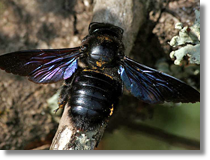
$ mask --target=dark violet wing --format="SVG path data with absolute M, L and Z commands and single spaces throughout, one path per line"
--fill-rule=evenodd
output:
M 134 96 L 147 103 L 161 103 L 165 101 L 170 102 L 181 102 L 186 103 L 190 102 L 192 103 L 199 102 L 200 100 L 200 93 L 196 90 L 190 86 L 179 80 L 174 77 L 148 67 L 138 63 L 126 57 L 122 61 L 122 65 L 120 66 L 119 73 L 123 82 L 126 87 Z
M 30 80 L 36 83 L 53 83 L 58 81 L 61 80 L 69 78 L 74 73 L 78 66 L 78 59 L 82 54 L 82 52 L 80 52 L 80 47 L 75 47 L 77 48 L 55 49 L 48 49 L 42 50 L 42 49 L 23 51 L 19 51 L 11 53 L 10 53 L 0 56 L 0 68 L 6 71 L 6 72 L 16 74 L 22 76 L 28 76 Z

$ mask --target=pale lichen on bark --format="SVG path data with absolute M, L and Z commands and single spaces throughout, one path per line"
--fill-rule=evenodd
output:
M 174 64 L 179 65 L 184 57 L 187 56 L 189 57 L 188 61 L 191 63 L 198 64 L 200 64 L 200 12 L 196 10 L 195 11 L 196 18 L 194 24 L 194 25 L 189 27 L 187 26 L 183 27 L 182 23 L 180 23 L 180 22 L 176 24 L 175 28 L 180 30 L 178 36 L 174 36 L 169 43 L 172 47 L 182 46 L 179 49 L 171 52 L 170 55 L 171 58 L 175 58 Z

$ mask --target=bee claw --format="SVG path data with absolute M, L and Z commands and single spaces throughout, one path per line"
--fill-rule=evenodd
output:
M 59 109 L 63 109 L 64 108 L 64 104 L 59 104 L 59 107 L 58 108 L 54 110 L 55 115 Z
M 59 107 L 53 111 L 56 115 L 57 112 L 60 108 Z

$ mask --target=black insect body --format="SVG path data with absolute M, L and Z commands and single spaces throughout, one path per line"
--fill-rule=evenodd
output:
M 69 104 L 71 107 L 70 113 L 72 116 L 73 120 L 78 128 L 89 129 L 93 128 L 99 124 L 106 123 L 106 119 L 112 115 L 113 113 L 114 108 L 116 105 L 118 101 L 118 99 L 121 94 L 122 86 L 121 88 L 121 83 L 109 77 L 104 74 L 93 71 L 87 71 L 83 70 L 80 74 L 76 75 L 74 82 L 73 80 L 72 88 L 70 93 L 71 97 Z
M 68 102 L 69 109 L 69 113 L 77 129 L 84 130 L 90 130 L 107 122 L 109 118 L 113 113 L 116 107 L 118 100 L 122 93 L 122 84 L 136 97 L 145 102 L 154 104 L 166 101 L 177 102 L 190 102 L 192 103 L 200 101 L 200 93 L 185 83 L 171 76 L 148 67 L 138 63 L 124 55 L 124 47 L 122 42 L 123 30 L 119 27 L 106 23 L 100 23 L 92 22 L 89 27 L 89 34 L 82 40 L 82 46 L 74 48 L 56 49 L 21 51 L 10 53 L 0 56 L 0 68 L 10 73 L 17 74 L 23 76 L 28 76 L 31 81 L 42 84 L 49 83 L 53 83 L 61 80 L 65 80 L 65 84 L 62 88 L 59 101 L 59 108 L 63 108 Z M 78 60 L 84 61 L 87 65 L 86 69 L 78 66 Z

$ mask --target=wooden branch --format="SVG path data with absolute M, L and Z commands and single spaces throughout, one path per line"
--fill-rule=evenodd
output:
M 149 1 L 144 4 L 143 4 L 138 0 L 95 0 L 95 5 L 93 9 L 93 13 L 94 12 L 92 21 L 95 22 L 99 22 L 110 23 L 114 25 L 118 26 L 124 29 L 123 42 L 125 46 L 125 54 L 128 56 L 132 48 L 138 32 L 141 26 L 144 22 L 146 19 L 146 15 L 148 3 L 152 3 Z
M 95 131 L 90 131 L 84 132 L 76 130 L 75 126 L 74 128 L 74 124 L 71 119 L 71 118 L 68 113 L 70 108 L 66 105 L 62 116 L 60 122 L 58 129 L 51 145 L 50 150 L 93 150 L 98 144 L 103 134 L 104 130 L 106 126 L 101 127 L 94 130 Z
M 139 29 L 141 25 L 145 19 L 144 15 L 145 7 L 141 4 L 139 0 L 95 0 L 94 4 L 93 13 L 93 17 L 92 21 L 95 22 L 111 23 L 124 29 L 124 35 L 123 39 L 126 51 L 124 52 L 128 55 L 131 50 L 137 34 Z M 56 134 L 53 140 L 52 144 L 50 148 L 52 150 L 91 150 L 95 148 L 98 144 L 103 134 L 107 124 L 102 124 L 104 125 L 99 127 L 92 131 L 88 131 L 84 132 L 76 130 L 72 121 L 68 114 L 69 107 L 66 106 L 63 114 Z

